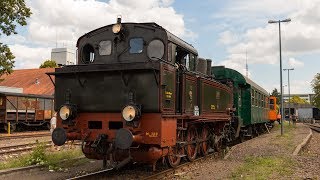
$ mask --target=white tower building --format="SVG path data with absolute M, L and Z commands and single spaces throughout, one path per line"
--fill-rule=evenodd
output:
M 57 61 L 56 62 L 57 64 L 68 65 L 72 65 L 76 64 L 75 52 L 73 50 L 66 48 L 53 48 L 51 54 L 51 60 Z

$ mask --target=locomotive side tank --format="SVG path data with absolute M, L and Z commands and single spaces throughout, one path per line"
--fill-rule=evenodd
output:
M 207 67 L 208 61 L 197 58 L 198 54 L 195 48 L 154 23 L 122 23 L 120 18 L 117 23 L 94 30 L 80 37 L 77 43 L 78 51 L 78 65 L 66 66 L 59 68 L 53 73 L 47 73 L 55 76 L 55 108 L 58 112 L 57 128 L 53 132 L 52 139 L 55 144 L 60 145 L 64 144 L 66 140 L 83 140 L 82 151 L 89 158 L 104 160 L 104 164 L 119 167 L 131 161 L 151 164 L 155 165 L 158 159 L 166 158 L 170 166 L 177 166 L 183 156 L 192 162 L 201 151 L 204 155 L 214 148 L 219 149 L 223 135 L 223 127 L 231 120 L 232 92 L 230 87 L 212 79 L 211 74 L 207 74 Z

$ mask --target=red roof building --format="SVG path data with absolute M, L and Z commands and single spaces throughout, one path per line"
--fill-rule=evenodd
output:
M 41 68 L 39 69 L 23 69 L 15 70 L 10 74 L 6 75 L 6 74 L 1 76 L 0 78 L 2 81 L 0 82 L 0 86 L 12 87 L 17 88 L 22 88 L 24 94 L 48 95 L 50 95 L 50 96 L 54 94 L 54 86 L 50 79 L 48 75 L 44 73 L 50 72 L 54 72 L 56 68 Z M 54 82 L 54 78 L 52 75 L 52 79 Z

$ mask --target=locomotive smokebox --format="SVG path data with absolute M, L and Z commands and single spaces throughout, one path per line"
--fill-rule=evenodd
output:
M 65 130 L 65 129 L 59 127 L 55 129 L 54 130 L 52 133 L 52 140 L 54 144 L 60 146 L 64 144 L 66 142 L 67 138 L 67 134 Z

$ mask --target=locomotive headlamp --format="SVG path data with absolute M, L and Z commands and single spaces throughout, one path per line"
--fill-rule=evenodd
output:
M 122 113 L 123 118 L 127 121 L 130 122 L 140 117 L 140 109 L 134 105 L 127 105 L 127 106 L 123 108 Z
M 59 113 L 59 115 L 60 117 L 63 121 L 68 120 L 75 118 L 76 114 L 76 110 L 75 107 L 68 105 L 64 105 L 60 108 Z
M 122 25 L 120 24 L 115 24 L 112 26 L 112 30 L 114 34 L 116 34 L 120 32 L 122 27 Z

